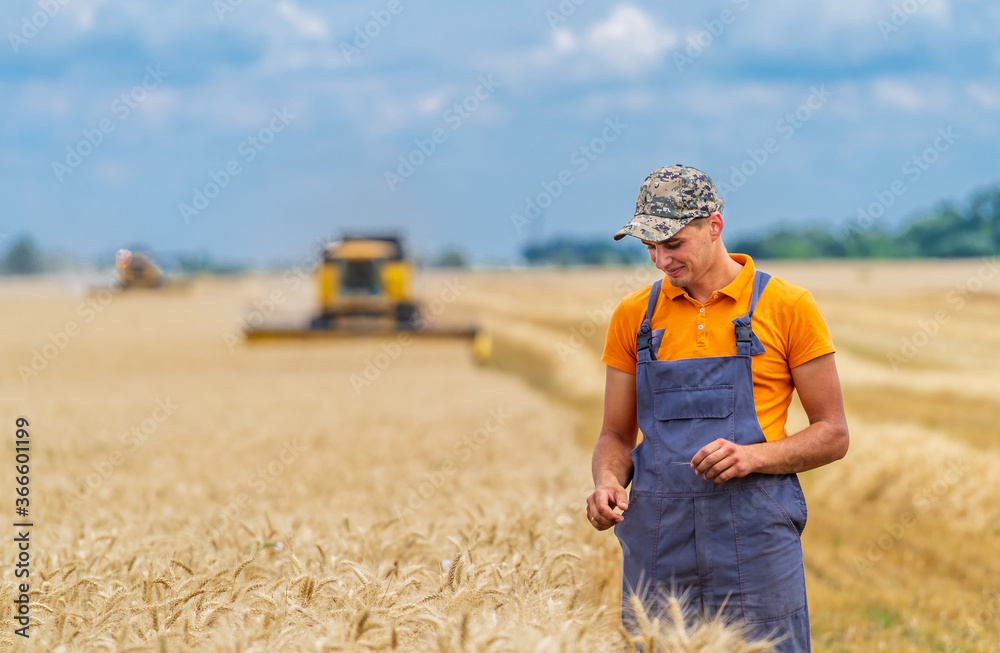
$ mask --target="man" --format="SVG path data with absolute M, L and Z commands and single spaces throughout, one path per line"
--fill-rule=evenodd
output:
M 677 165 L 654 171 L 641 186 L 633 220 L 615 234 L 615 241 L 628 235 L 641 239 L 664 279 L 623 299 L 612 316 L 603 359 L 607 366 L 604 421 L 593 455 L 594 492 L 587 500 L 588 519 L 598 531 L 614 526 L 623 550 L 623 618 L 627 619 L 628 594 L 637 592 L 654 611 L 666 591 L 686 591 L 693 607 L 709 615 L 722 613 L 745 624 L 752 636 L 781 636 L 780 651 L 797 652 L 811 650 L 800 536 L 806 520 L 806 504 L 795 474 L 838 460 L 846 454 L 849 440 L 830 332 L 810 292 L 757 271 L 750 256 L 728 253 L 722 241 L 722 202 L 711 179 L 698 169 Z M 792 390 L 796 389 L 811 425 L 796 434 L 786 434 L 785 423 Z M 638 429 L 644 436 L 636 447 Z

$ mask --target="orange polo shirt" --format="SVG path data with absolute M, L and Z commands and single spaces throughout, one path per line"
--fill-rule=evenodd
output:
M 786 437 L 785 423 L 794 386 L 790 369 L 835 351 L 829 329 L 812 294 L 803 288 L 778 278 L 772 278 L 759 299 L 752 321 L 753 330 L 767 351 L 752 358 L 754 397 L 758 420 L 767 440 L 772 441 Z M 755 268 L 751 257 L 741 254 L 729 254 L 733 260 L 743 265 L 743 269 L 733 282 L 713 294 L 704 305 L 697 301 L 682 288 L 674 288 L 665 278 L 651 323 L 652 329 L 665 329 L 657 357 L 660 361 L 703 357 L 736 355 L 736 345 L 732 320 L 745 314 L 749 310 Z M 602 362 L 634 376 L 637 362 L 636 334 L 644 318 L 651 286 L 623 298 L 614 312 L 610 322 Z

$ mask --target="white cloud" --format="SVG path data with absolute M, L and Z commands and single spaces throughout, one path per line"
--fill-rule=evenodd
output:
M 995 86 L 978 83 L 970 83 L 965 86 L 966 95 L 982 108 L 988 110 L 993 111 L 1000 110 L 1000 93 Z
M 655 19 L 638 7 L 627 4 L 622 4 L 615 7 L 611 15 L 604 21 L 596 24 L 589 29 L 586 38 L 587 47 L 594 55 L 603 57 L 615 63 L 616 67 L 640 66 L 657 62 L 662 54 L 673 47 L 678 41 L 676 33 L 668 28 L 657 23 Z
M 926 108 L 925 94 L 920 93 L 908 82 L 883 78 L 874 80 L 871 85 L 872 94 L 876 103 L 910 112 L 917 112 Z
M 575 50 L 577 46 L 576 38 L 570 30 L 563 28 L 557 28 L 553 34 L 553 46 L 556 51 L 561 52 L 571 52 Z
M 822 0 L 822 23 L 828 26 L 835 24 L 859 27 L 870 27 L 885 13 L 885 3 L 879 0 Z
M 107 184 L 120 184 L 130 179 L 129 170 L 128 166 L 118 162 L 102 160 L 98 162 L 96 169 L 96 175 L 98 179 Z
M 434 114 L 442 111 L 447 98 L 445 92 L 437 92 L 419 97 L 415 101 L 414 106 L 417 111 L 422 114 Z
M 79 0 L 71 5 L 75 15 L 75 20 L 77 31 L 90 31 L 95 25 L 95 17 L 102 5 L 106 4 L 106 0 Z
M 140 114 L 144 120 L 157 126 L 164 126 L 180 110 L 185 101 L 180 92 L 172 88 L 159 88 L 149 94 L 142 104 Z
M 228 78 L 225 83 L 218 81 L 182 90 L 169 88 L 162 88 L 150 94 L 129 120 L 138 119 L 159 129 L 170 129 L 172 121 L 183 120 L 205 125 L 222 133 L 237 130 L 256 130 L 267 124 L 272 109 L 282 105 L 268 104 L 273 102 L 273 94 L 265 88 L 253 88 L 243 79 Z M 292 113 L 297 113 L 295 96 L 281 99 L 288 104 Z
M 839 120 L 856 123 L 865 121 L 868 116 L 867 112 L 868 106 L 866 101 L 867 89 L 856 81 L 843 81 L 834 88 L 836 100 L 830 103 L 829 112 Z
M 676 46 L 679 40 L 676 32 L 660 23 L 646 11 L 632 4 L 622 3 L 615 6 L 608 17 L 578 31 L 565 27 L 556 28 L 551 33 L 550 42 L 543 48 L 537 49 L 530 53 L 525 63 L 532 67 L 569 66 L 573 76 L 587 78 L 609 73 L 639 76 L 652 69 L 658 64 L 666 52 Z
M 63 120 L 80 115 L 82 111 L 72 89 L 63 83 L 40 80 L 29 80 L 20 87 L 19 92 L 11 93 L 10 97 L 16 104 L 20 113 L 25 116 L 47 117 Z
M 672 87 L 653 87 L 641 85 L 610 91 L 596 89 L 571 108 L 573 117 L 594 119 L 621 113 L 625 115 L 632 114 L 655 113 L 668 106 L 678 124 L 687 125 L 695 121 L 701 123 L 712 121 L 717 125 L 716 133 L 725 135 L 716 142 L 730 144 L 757 137 L 749 134 L 771 130 L 776 122 L 803 102 L 811 92 L 808 86 L 753 81 L 720 84 L 709 79 L 685 85 L 682 91 Z M 839 90 L 834 90 L 834 97 L 839 96 Z M 828 111 L 825 105 L 821 112 Z
M 736 13 L 739 24 L 725 37 L 729 45 L 752 56 L 766 55 L 790 60 L 859 62 L 880 57 L 887 52 L 886 33 L 890 43 L 936 41 L 943 35 L 950 39 L 953 29 L 969 34 L 970 25 L 953 25 L 953 9 L 951 0 L 823 0 L 817 3 L 798 3 L 793 6 L 784 0 L 752 0 L 745 11 Z M 936 43 L 926 45 L 934 48 Z
M 922 7 L 920 11 L 921 15 L 930 19 L 939 27 L 943 28 L 947 28 L 951 27 L 951 6 L 949 0 L 927 0 L 921 4 Z
M 327 21 L 317 14 L 304 9 L 290 0 L 283 0 L 274 7 L 275 12 L 283 19 L 279 21 L 267 20 L 263 23 L 268 45 L 265 56 L 259 65 L 259 71 L 266 75 L 276 75 L 290 70 L 327 69 L 347 66 L 347 61 L 333 42 Z
M 864 87 L 871 107 L 877 110 L 887 110 L 898 116 L 903 113 L 918 114 L 934 114 L 953 117 L 963 112 L 967 103 L 963 101 L 963 87 L 968 97 L 970 85 L 963 86 L 945 77 L 933 76 L 921 77 L 880 77 L 872 80 Z M 988 96 L 982 95 L 983 100 Z
M 880 19 L 889 20 L 893 13 L 898 13 L 904 17 L 919 17 L 933 20 L 937 26 L 942 28 L 950 26 L 951 12 L 950 0 L 915 0 L 887 2 L 883 0 L 822 0 L 822 19 L 826 25 L 846 25 L 858 27 L 871 27 Z
M 329 30 L 325 21 L 319 16 L 300 7 L 291 0 L 283 0 L 275 6 L 276 12 L 295 29 L 300 36 L 317 40 L 322 40 L 328 38 Z
M 290 70 L 343 68 L 347 65 L 342 55 L 329 46 L 305 47 L 287 40 L 276 38 L 271 41 L 266 55 L 259 65 L 259 72 L 265 75 L 276 75 Z
M 432 95 L 425 95 L 420 99 L 400 97 L 401 93 L 386 80 L 370 77 L 353 80 L 330 79 L 319 81 L 310 87 L 307 103 L 317 106 L 324 106 L 328 112 L 341 115 L 355 129 L 370 135 L 380 135 L 392 133 L 409 125 L 415 117 L 415 110 L 421 103 L 426 108 L 433 104 Z

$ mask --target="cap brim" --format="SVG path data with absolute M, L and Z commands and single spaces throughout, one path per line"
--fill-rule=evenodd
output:
M 613 240 L 617 241 L 627 236 L 632 236 L 650 242 L 659 242 L 671 238 L 695 218 L 678 219 L 659 216 L 639 215 L 614 234 Z

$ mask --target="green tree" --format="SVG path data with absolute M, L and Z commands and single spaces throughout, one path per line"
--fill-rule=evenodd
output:
M 9 248 L 0 261 L 0 273 L 11 275 L 20 275 L 37 274 L 43 271 L 43 263 L 42 258 L 32 239 L 27 236 L 20 236 Z
M 468 262 L 463 252 L 459 248 L 451 247 L 441 253 L 434 262 L 435 267 L 450 268 L 464 268 L 468 266 Z

